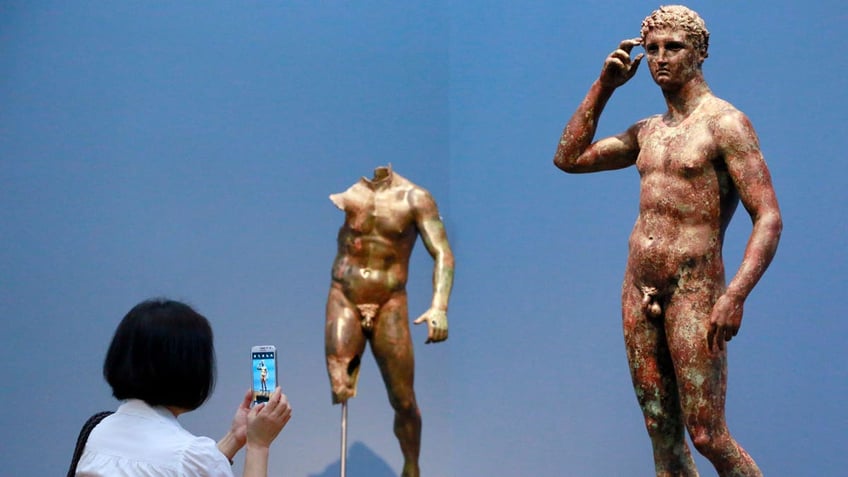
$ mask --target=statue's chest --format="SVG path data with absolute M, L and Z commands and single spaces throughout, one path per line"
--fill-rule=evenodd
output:
M 672 127 L 658 126 L 648 131 L 640 145 L 640 152 L 636 163 L 639 173 L 643 175 L 654 172 L 683 177 L 692 177 L 703 173 L 705 169 L 712 168 L 717 154 L 714 146 L 714 142 L 707 128 L 696 125 Z
M 362 234 L 375 234 L 383 236 L 401 235 L 407 232 L 413 223 L 413 214 L 404 193 L 391 191 L 383 191 L 367 194 L 359 194 L 346 204 L 345 212 L 347 217 L 347 223 L 350 228 Z

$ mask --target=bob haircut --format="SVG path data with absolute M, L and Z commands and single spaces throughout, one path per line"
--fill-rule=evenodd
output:
M 207 319 L 185 304 L 165 299 L 146 300 L 132 308 L 117 327 L 104 361 L 103 376 L 112 388 L 114 397 L 120 400 L 131 399 L 140 399 L 152 406 L 171 406 L 193 411 L 204 403 L 214 388 L 216 371 L 212 329 Z

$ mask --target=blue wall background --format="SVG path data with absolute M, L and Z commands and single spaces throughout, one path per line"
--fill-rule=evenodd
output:
M 638 178 L 634 169 L 582 177 L 559 173 L 550 163 L 562 127 L 619 41 L 637 35 L 640 22 L 656 5 L 613 2 L 390 2 L 386 1 L 94 2 L 0 1 L 0 380 L 0 427 L 6 430 L 4 471 L 11 475 L 54 475 L 65 470 L 80 425 L 91 413 L 117 405 L 99 374 L 102 358 L 117 322 L 135 302 L 158 294 L 187 301 L 211 319 L 216 332 L 220 382 L 207 405 L 180 419 L 194 433 L 220 437 L 250 380 L 249 346 L 273 342 L 279 348 L 279 377 L 294 406 L 294 417 L 272 450 L 272 475 L 310 476 L 327 472 L 338 460 L 339 408 L 331 406 L 323 356 L 323 314 L 337 230 L 343 218 L 327 198 L 385 163 L 431 191 L 438 201 L 458 263 L 448 343 L 423 346 L 427 331 L 416 327 L 417 389 L 424 420 L 422 467 L 429 476 L 649 475 L 652 467 L 650 446 L 630 384 L 620 329 L 618 296 L 629 232 L 636 214 Z M 845 468 L 846 322 L 843 315 L 846 274 L 846 123 L 844 3 L 750 2 L 737 6 L 692 1 L 713 35 L 704 74 L 715 92 L 747 113 L 758 131 L 784 214 L 785 228 L 777 258 L 748 301 L 741 333 L 731 344 L 728 416 L 731 429 L 769 476 L 837 475 Z M 364 362 L 359 395 L 351 404 L 349 440 L 366 459 L 399 471 L 402 459 L 391 429 L 392 416 L 373 358 Z M 645 69 L 610 100 L 598 135 L 616 134 L 636 120 L 664 109 L 662 98 Z M 429 303 L 432 262 L 420 244 L 411 263 L 410 315 L 422 313 Z M 726 266 L 735 271 L 751 226 L 741 207 L 726 237 Z M 714 472 L 699 456 L 702 475 Z

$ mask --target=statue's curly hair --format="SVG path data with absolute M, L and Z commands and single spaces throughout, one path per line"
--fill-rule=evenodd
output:
M 644 42 L 648 33 L 652 30 L 669 29 L 676 29 L 685 31 L 688 40 L 692 43 L 693 47 L 701 51 L 705 58 L 708 56 L 709 34 L 704 21 L 696 12 L 682 5 L 671 5 L 660 7 L 643 20 L 641 27 L 641 37 Z

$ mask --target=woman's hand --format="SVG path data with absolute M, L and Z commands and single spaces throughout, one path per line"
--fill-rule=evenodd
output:
M 259 404 L 252 408 L 247 415 L 246 434 L 246 439 L 248 447 L 254 446 L 269 447 L 270 445 L 290 419 L 292 410 L 287 398 L 282 392 L 280 387 L 277 387 L 272 394 L 268 402 Z
M 247 428 L 248 416 L 252 399 L 252 392 L 249 388 L 236 411 L 232 421 L 230 430 L 218 443 L 218 447 L 225 456 L 232 462 L 237 452 L 245 445 L 247 438 Z

